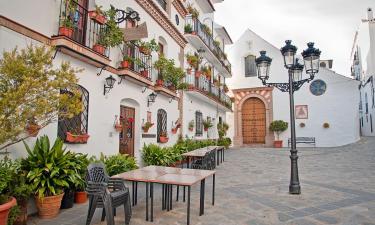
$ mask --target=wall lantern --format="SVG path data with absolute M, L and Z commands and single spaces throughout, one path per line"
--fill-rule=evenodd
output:
M 108 93 L 109 93 L 109 92 L 113 87 L 116 80 L 114 80 L 116 79 L 111 76 L 113 75 L 111 75 L 105 79 L 106 83 L 105 85 L 104 83 L 104 95 Z
M 154 103 L 157 96 L 157 94 L 153 92 L 150 94 L 149 93 L 148 100 L 148 108 L 150 104 L 150 103 Z

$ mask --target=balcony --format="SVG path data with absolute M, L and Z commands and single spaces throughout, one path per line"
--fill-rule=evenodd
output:
M 229 112 L 232 111 L 232 103 L 230 97 L 226 95 L 224 91 L 218 86 L 214 84 L 204 76 L 202 75 L 198 77 L 192 72 L 186 75 L 185 81 L 189 86 L 188 93 L 214 106 L 218 106 L 221 110 Z
M 204 53 L 201 54 L 210 61 L 220 72 L 224 77 L 231 77 L 231 66 L 230 62 L 226 58 L 226 56 L 222 49 L 214 44 L 213 36 L 203 29 L 204 25 L 197 19 L 193 18 L 190 15 L 186 17 L 186 26 L 190 28 L 186 29 L 185 27 L 185 36 L 193 46 L 197 49 L 204 49 Z M 188 29 L 191 28 L 191 30 Z
M 51 44 L 52 46 L 56 46 L 59 50 L 73 57 L 81 60 L 95 66 L 100 67 L 106 66 L 110 63 L 109 56 L 109 49 L 101 49 L 96 45 L 99 39 L 101 32 L 106 29 L 106 25 L 97 20 L 89 16 L 90 12 L 84 7 L 73 1 L 69 1 L 61 0 L 59 19 L 59 28 L 58 34 L 52 37 Z
M 142 85 L 151 86 L 153 85 L 152 78 L 152 56 L 148 54 L 143 53 L 138 46 L 131 42 L 123 43 L 122 53 L 123 57 L 123 61 L 120 62 L 120 65 L 116 73 L 118 75 L 123 79 L 127 79 L 135 83 Z
M 165 82 L 160 74 L 160 72 L 158 72 L 158 78 L 157 80 L 154 88 L 155 92 L 157 92 L 164 95 L 165 96 L 172 98 L 176 98 L 178 97 L 177 94 L 175 87 L 174 87 L 169 83 Z

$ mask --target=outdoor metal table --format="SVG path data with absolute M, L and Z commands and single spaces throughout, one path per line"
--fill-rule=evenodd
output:
M 187 166 L 189 169 L 190 165 L 190 162 L 195 158 L 201 158 L 203 157 L 208 153 L 212 151 L 216 151 L 216 150 L 218 146 L 209 146 L 207 147 L 206 147 L 198 149 L 185 153 L 182 154 L 182 156 L 187 157 Z
M 136 182 L 142 182 L 146 183 L 146 222 L 149 218 L 149 209 L 148 202 L 150 197 L 151 199 L 150 221 L 153 222 L 153 183 L 157 183 L 161 184 L 166 185 L 167 195 L 166 193 L 164 201 L 167 205 L 168 210 L 172 208 L 172 192 L 171 190 L 173 185 L 178 185 L 188 187 L 187 212 L 187 224 L 190 225 L 190 204 L 191 186 L 201 181 L 200 194 L 200 211 L 199 215 L 204 215 L 205 180 L 208 176 L 213 176 L 212 205 L 214 205 L 215 197 L 215 171 L 207 170 L 186 169 L 170 167 L 153 166 L 150 166 L 127 172 L 113 176 L 113 177 L 120 178 L 124 180 Z M 133 191 L 133 198 L 135 197 Z

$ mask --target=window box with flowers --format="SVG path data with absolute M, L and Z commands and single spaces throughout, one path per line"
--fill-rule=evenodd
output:
M 104 11 L 103 13 L 102 6 L 95 5 L 95 10 L 89 11 L 89 17 L 94 20 L 98 23 L 102 25 L 106 23 L 107 21 L 105 14 L 105 13 Z
M 149 41 L 150 42 L 139 40 L 134 43 L 139 47 L 139 51 L 144 54 L 146 55 L 150 55 L 153 52 L 157 52 L 159 50 L 159 46 L 156 42 L 155 39 L 153 39 Z
M 81 144 L 86 144 L 90 136 L 86 133 L 85 133 L 79 129 L 77 129 L 75 130 L 66 132 L 66 142 L 70 143 Z
M 167 135 L 167 132 L 166 131 L 162 131 L 160 134 L 159 139 L 160 143 L 166 143 L 170 140 L 169 139 Z

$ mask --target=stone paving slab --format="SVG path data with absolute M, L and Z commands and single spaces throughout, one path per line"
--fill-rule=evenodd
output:
M 206 197 L 205 212 L 204 216 L 198 216 L 199 204 L 199 185 L 192 187 L 192 198 L 191 225 L 248 225 L 252 224 L 267 225 L 279 224 L 298 225 L 310 225 L 334 224 L 353 225 L 362 224 L 375 225 L 375 138 L 364 138 L 356 144 L 335 148 L 304 148 L 299 150 L 299 172 L 302 191 L 302 195 L 289 195 L 288 190 L 290 171 L 289 149 L 259 149 L 249 148 L 231 149 L 226 152 L 225 162 L 217 168 L 216 199 L 215 206 L 211 206 L 211 179 L 206 180 Z M 138 205 L 134 207 L 131 221 L 131 225 L 145 225 L 149 224 L 164 225 L 173 225 L 186 224 L 186 204 L 180 201 L 173 204 L 173 210 L 168 212 L 161 210 L 161 194 L 160 187 L 155 188 L 154 215 L 154 223 L 145 222 L 144 186 L 140 184 Z M 87 204 L 82 205 L 76 205 L 73 209 L 63 210 L 55 220 L 40 220 L 36 218 L 31 218 L 28 224 L 49 225 L 78 225 L 85 224 L 87 209 Z M 107 223 L 100 221 L 101 210 L 97 210 L 92 225 L 103 225 Z M 119 209 L 115 224 L 124 224 L 124 217 L 123 210 Z

